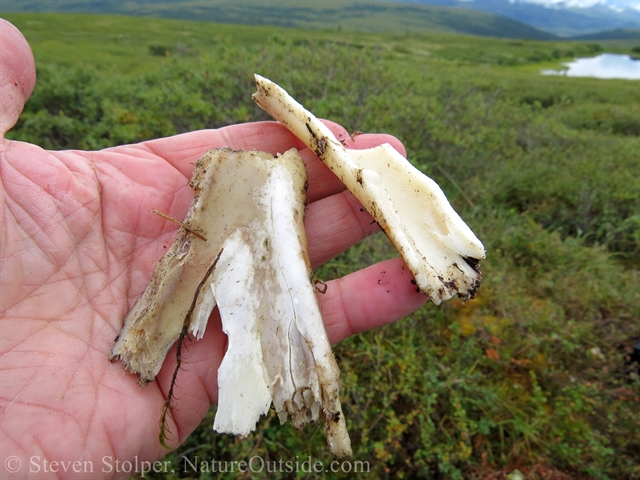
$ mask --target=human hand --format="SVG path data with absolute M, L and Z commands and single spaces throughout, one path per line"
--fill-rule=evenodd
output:
M 0 447 L 5 477 L 21 461 L 14 478 L 24 478 L 27 473 L 44 475 L 47 462 L 91 462 L 96 476 L 118 476 L 115 470 L 105 472 L 105 461 L 154 461 L 168 452 L 158 443 L 158 421 L 176 363 L 173 349 L 155 381 L 142 390 L 134 376 L 124 373 L 121 364 L 108 362 L 108 356 L 125 316 L 148 283 L 155 264 L 172 242 L 177 226 L 151 213 L 155 209 L 182 220 L 193 197 L 188 184 L 195 160 L 210 148 L 259 149 L 275 154 L 293 147 L 300 149 L 309 174 L 309 203 L 305 222 L 312 265 L 317 267 L 379 228 L 331 172 L 285 128 L 274 122 L 253 123 L 197 132 L 94 152 L 74 151 L 49 152 L 30 144 L 6 140 L 4 134 L 14 125 L 35 84 L 35 66 L 28 44 L 16 28 L 0 19 L 0 124 L 3 136 L 0 151 L 0 220 L 3 228 L 0 238 Z M 329 282 L 326 294 L 319 297 L 328 336 L 333 343 L 408 315 L 427 299 L 416 292 L 400 259 L 394 259 Z M 171 411 L 170 444 L 177 446 L 191 433 L 217 398 L 216 374 L 225 350 L 226 341 L 216 309 L 202 341 L 190 343 L 175 392 L 180 407 Z M 351 148 L 368 148 L 388 141 L 403 153 L 403 147 L 395 138 L 384 135 L 359 135 L 353 141 L 341 126 L 328 124 L 335 135 Z M 49 471 L 48 476 L 73 476 L 73 472 L 63 473 L 60 463 L 57 475 Z M 386 271 L 383 285 L 378 284 L 379 272 Z

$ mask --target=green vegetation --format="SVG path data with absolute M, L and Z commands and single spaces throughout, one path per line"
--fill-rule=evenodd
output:
M 605 31 L 587 35 L 583 35 L 575 38 L 578 40 L 634 40 L 637 42 L 640 38 L 640 30 L 636 29 L 616 29 L 614 30 Z
M 356 32 L 418 33 L 430 31 L 439 31 L 499 37 L 541 39 L 552 39 L 556 37 L 518 21 L 490 13 L 412 3 L 398 3 L 364 0 L 325 0 L 321 2 L 306 0 L 198 0 L 123 2 L 119 0 L 105 0 L 86 2 L 78 2 L 74 0 L 3 0 L 0 12 L 69 12 L 99 14 L 114 14 L 214 22 L 245 25 L 270 25 L 293 28 L 342 30 Z
M 38 85 L 11 137 L 51 148 L 98 148 L 193 130 L 267 118 L 251 101 L 254 71 L 277 81 L 317 115 L 337 121 L 349 129 L 393 133 L 405 143 L 411 162 L 439 182 L 461 215 L 484 242 L 489 256 L 481 265 L 485 278 L 477 299 L 427 306 L 393 325 L 351 338 L 335 347 L 343 378 L 343 405 L 354 446 L 354 459 L 368 463 L 373 478 L 480 478 L 518 468 L 531 478 L 561 478 L 562 471 L 576 478 L 640 479 L 640 382 L 634 368 L 623 363 L 640 335 L 638 272 L 640 264 L 640 89 L 635 81 L 540 76 L 537 71 L 560 58 L 599 51 L 603 47 L 589 43 L 516 41 L 449 35 L 357 35 L 346 32 L 310 32 L 263 27 L 251 28 L 164 20 L 106 17 L 5 14 L 29 38 L 38 61 Z M 254 434 L 242 440 L 211 432 L 213 410 L 184 445 L 166 457 L 184 478 L 222 478 L 222 474 L 195 472 L 186 462 L 225 460 L 305 461 L 309 457 L 330 464 L 321 427 L 298 432 L 269 415 Z M 316 271 L 325 281 L 396 254 L 382 235 L 373 236 Z M 290 478 L 292 474 L 263 471 L 262 477 Z M 349 474 L 317 474 L 313 478 L 349 478 Z M 542 477 L 542 472 L 556 472 L 557 477 Z M 635 44 L 618 44 L 628 52 Z

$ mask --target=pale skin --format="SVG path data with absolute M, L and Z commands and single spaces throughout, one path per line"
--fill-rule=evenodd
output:
M 23 463 L 15 478 L 37 477 L 60 478 L 83 476 L 63 471 L 35 472 L 29 460 L 35 457 L 41 467 L 45 461 L 93 461 L 95 477 L 117 477 L 117 472 L 103 472 L 103 458 L 153 461 L 168 453 L 158 442 L 158 420 L 176 363 L 174 346 L 156 380 L 142 390 L 134 376 L 123 372 L 121 364 L 108 362 L 108 355 L 125 316 L 148 282 L 155 264 L 172 242 L 177 226 L 151 212 L 155 209 L 182 220 L 193 196 L 188 184 L 195 160 L 210 148 L 259 149 L 275 154 L 293 147 L 299 148 L 307 166 L 309 178 L 309 203 L 305 222 L 312 265 L 317 267 L 379 228 L 357 201 L 319 160 L 282 126 L 273 122 L 251 123 L 191 133 L 98 151 L 46 151 L 37 146 L 5 139 L 5 133 L 15 124 L 35 85 L 35 66 L 29 44 L 14 26 L 0 19 L 0 126 L 2 131 L 0 181 L 0 478 L 9 475 L 5 461 L 14 455 Z M 414 291 L 410 274 L 396 258 L 327 283 L 327 292 L 319 297 L 325 325 L 331 342 L 395 321 L 415 311 L 427 298 Z M 171 412 L 169 445 L 178 447 L 198 425 L 217 397 L 216 373 L 225 350 L 226 339 L 216 310 L 201 341 L 188 342 Z M 350 148 L 368 148 L 387 142 L 403 153 L 401 142 L 387 135 L 357 135 L 353 140 L 342 126 L 329 124 L 334 134 Z

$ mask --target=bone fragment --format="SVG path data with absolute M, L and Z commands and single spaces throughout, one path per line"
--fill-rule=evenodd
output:
M 327 127 L 280 87 L 266 78 L 256 75 L 257 92 L 253 96 L 255 102 L 268 113 L 283 124 L 320 158 L 358 199 L 384 231 L 397 249 L 413 275 L 418 289 L 428 295 L 435 304 L 456 295 L 468 299 L 474 296 L 482 277 L 477 267 L 480 260 L 485 258 L 484 246 L 454 210 L 437 184 L 413 166 L 399 153 L 388 144 L 365 150 L 346 149 Z
M 339 399 L 339 372 L 324 327 L 315 292 L 315 287 L 308 257 L 304 221 L 306 194 L 306 172 L 301 158 L 294 149 L 277 158 L 262 152 L 246 152 L 221 149 L 210 151 L 197 162 L 191 182 L 195 197 L 184 222 L 188 227 L 179 229 L 175 242 L 157 265 L 147 288 L 129 313 L 111 354 L 112 361 L 121 358 L 126 368 L 137 374 L 141 386 L 155 378 L 171 345 L 178 339 L 185 323 L 196 338 L 201 338 L 213 308 L 218 304 L 224 332 L 228 335 L 228 348 L 218 372 L 219 399 L 214 427 L 217 431 L 245 435 L 254 430 L 259 417 L 267 412 L 272 402 L 282 423 L 290 417 L 294 427 L 301 428 L 311 421 L 323 420 L 330 449 L 337 457 L 351 454 L 351 447 Z

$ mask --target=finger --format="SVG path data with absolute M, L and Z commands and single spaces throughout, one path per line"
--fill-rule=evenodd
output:
M 342 183 L 317 157 L 314 153 L 307 149 L 300 153 L 305 162 L 309 178 L 308 200 L 312 202 L 306 209 L 305 226 L 309 242 L 309 252 L 311 263 L 314 268 L 333 258 L 369 235 L 376 232 L 380 229 L 372 217 Z M 398 140 L 388 135 L 358 135 L 359 141 L 352 141 L 354 147 L 361 148 L 370 148 L 385 143 L 395 144 L 401 153 L 404 153 L 404 148 Z
M 275 122 L 255 122 L 228 126 L 218 129 L 202 130 L 146 142 L 134 147 L 147 149 L 156 155 L 167 160 L 170 164 L 184 175 L 190 178 L 193 168 L 193 163 L 209 150 L 215 148 L 229 147 L 236 150 L 250 150 L 254 149 L 268 152 L 272 154 L 281 153 L 292 148 L 305 149 L 303 144 L 283 126 Z
M 326 293 L 319 296 L 325 327 L 331 343 L 336 343 L 352 335 L 385 325 L 412 313 L 425 303 L 427 296 L 416 290 L 412 275 L 401 259 L 397 258 L 379 263 L 327 283 Z
M 193 163 L 209 150 L 215 148 L 229 147 L 236 150 L 258 150 L 268 152 L 274 155 L 284 152 L 292 148 L 301 150 L 307 147 L 284 126 L 277 122 L 268 121 L 266 122 L 256 122 L 232 125 L 218 129 L 202 130 L 154 140 L 131 146 L 132 149 L 143 149 L 165 159 L 185 176 L 190 177 L 193 169 Z M 330 129 L 337 135 L 346 136 L 346 129 L 334 123 L 328 123 Z
M 0 133 L 4 134 L 15 125 L 26 102 L 34 88 L 36 75 L 35 68 L 35 63 L 32 52 L 27 41 L 18 29 L 6 20 L 0 18 Z
M 274 155 L 295 148 L 306 153 L 303 158 L 311 170 L 309 174 L 310 183 L 323 183 L 331 179 L 329 189 L 319 189 L 321 195 L 325 195 L 324 191 L 335 193 L 335 187 L 341 185 L 335 177 L 301 141 L 282 125 L 276 122 L 254 122 L 229 126 L 218 129 L 196 131 L 174 136 L 150 141 L 128 147 L 129 149 L 146 151 L 165 159 L 185 176 L 190 178 L 194 162 L 210 149 L 228 146 L 233 149 L 254 150 L 266 151 Z M 404 155 L 405 151 L 401 142 L 394 137 L 382 134 L 358 135 L 353 141 L 344 128 L 334 122 L 324 121 L 338 140 L 343 140 L 348 148 L 369 148 L 385 143 L 389 143 Z
M 338 193 L 347 189 L 344 185 L 332 171 L 309 149 L 305 149 L 299 152 L 305 163 L 309 181 L 309 186 L 307 194 L 308 198 L 308 202 L 314 202 L 319 199 L 327 197 Z M 352 139 L 349 135 L 343 136 L 343 144 L 345 148 L 362 150 L 375 147 L 387 143 L 391 145 L 402 154 L 406 156 L 406 152 L 401 142 L 396 138 L 390 135 L 384 134 L 361 134 L 356 136 Z M 339 140 L 341 138 L 336 135 Z
M 307 207 L 305 221 L 305 229 L 309 240 L 308 245 L 310 260 L 313 268 L 321 265 L 373 233 L 379 231 L 379 227 L 368 212 L 363 208 L 358 200 L 348 190 L 312 203 Z

